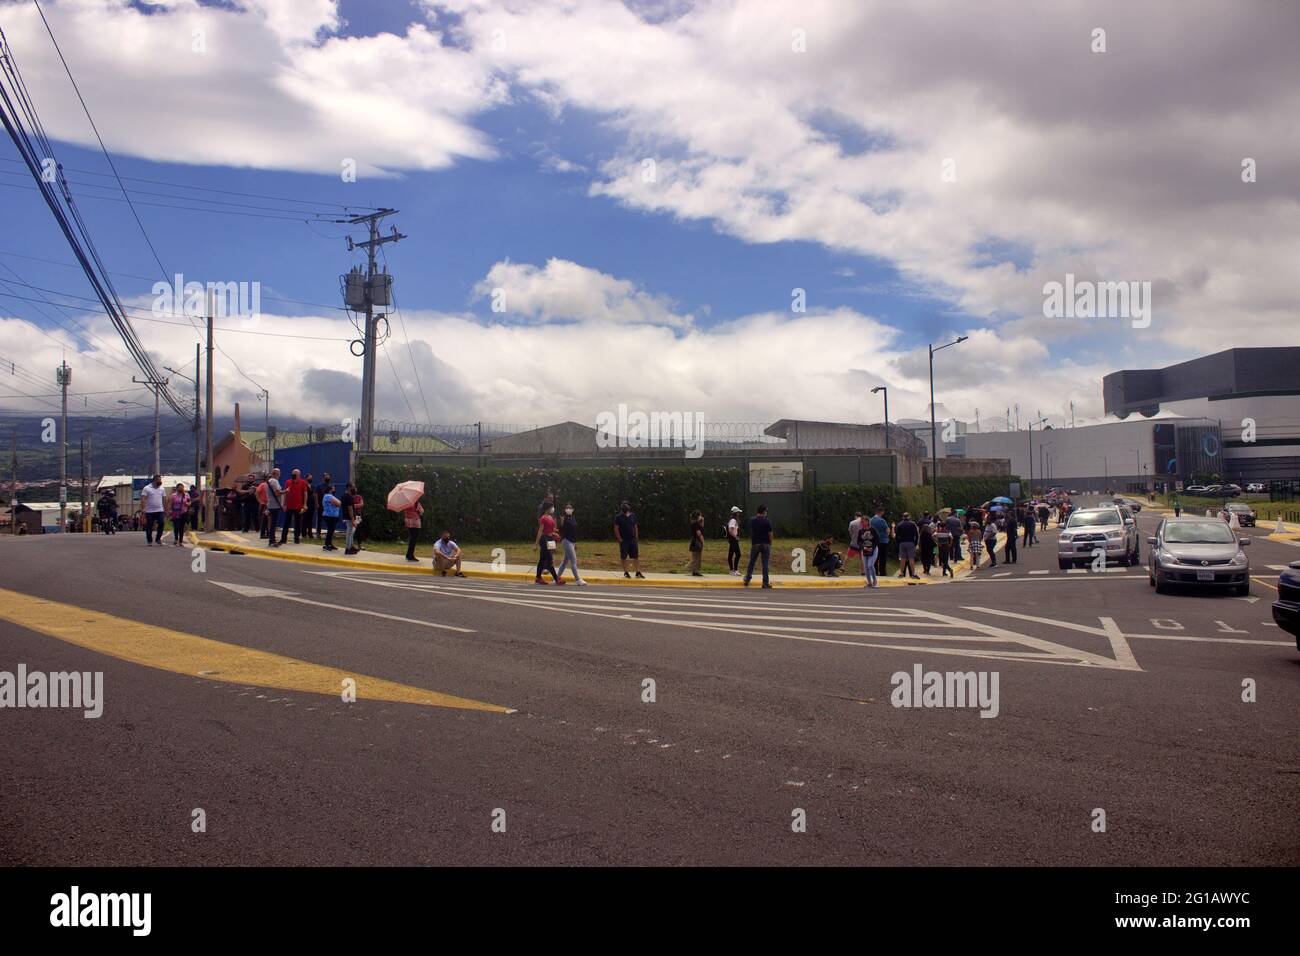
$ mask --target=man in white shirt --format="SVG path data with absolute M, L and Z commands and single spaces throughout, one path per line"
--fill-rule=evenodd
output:
M 435 543 L 434 554 L 434 568 L 445 577 L 449 569 L 454 569 L 455 576 L 462 577 L 466 576 L 462 571 L 462 551 L 458 544 L 452 539 L 450 531 L 444 531 L 440 537 Z
M 166 495 L 160 475 L 154 475 L 150 484 L 143 487 L 140 494 L 140 503 L 145 516 L 146 545 L 151 546 L 156 542 L 160 547 L 165 524 L 165 503 Z

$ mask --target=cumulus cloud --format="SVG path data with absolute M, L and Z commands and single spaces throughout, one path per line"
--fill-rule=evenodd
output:
M 552 258 L 541 268 L 528 264 L 498 262 L 475 288 L 476 294 L 491 298 L 492 310 L 545 322 L 568 320 L 627 324 L 638 323 L 684 327 L 692 324 L 693 316 L 679 314 L 668 299 L 638 290 L 631 281 L 617 278 L 567 260 Z

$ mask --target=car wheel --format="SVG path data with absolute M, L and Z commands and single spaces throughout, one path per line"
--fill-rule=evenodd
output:
M 1126 553 L 1126 554 L 1120 557 L 1118 561 L 1121 567 L 1129 567 L 1131 563 L 1131 555 Z
M 1152 588 L 1156 586 L 1156 581 L 1149 571 L 1148 577 L 1149 579 L 1149 584 Z
M 1069 569 L 1073 564 L 1062 559 L 1058 559 L 1059 569 L 1063 571 Z
M 1157 572 L 1154 583 L 1157 594 L 1167 594 L 1168 586 Z

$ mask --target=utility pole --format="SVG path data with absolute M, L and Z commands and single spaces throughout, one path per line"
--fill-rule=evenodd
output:
M 71 371 L 64 360 L 56 371 L 56 380 L 61 389 L 62 401 L 60 432 L 60 533 L 66 532 L 67 490 L 67 443 L 66 439 L 67 421 L 67 389 L 71 379 Z
M 213 461 L 213 334 L 214 292 L 209 290 L 207 307 L 206 350 L 206 381 L 205 476 L 215 473 L 215 465 Z M 204 506 L 205 530 L 211 531 L 214 527 L 214 494 L 209 482 L 205 481 L 206 487 L 202 489 Z
M 83 523 L 86 512 L 86 493 L 87 473 L 86 450 L 86 434 L 84 430 L 80 442 L 80 468 L 81 476 L 80 513 L 77 520 L 79 524 Z
M 180 377 L 194 381 L 194 418 L 192 426 L 194 441 L 194 463 L 192 492 L 197 494 L 202 486 L 202 479 L 200 475 L 200 444 L 202 435 L 200 420 L 200 386 L 201 376 L 200 345 L 196 343 L 195 365 L 196 369 L 195 376 L 191 379 L 170 366 L 166 366 L 167 370 Z
M 18 442 L 18 428 L 14 427 L 12 437 L 11 463 L 12 489 L 10 497 L 11 517 L 11 534 L 17 535 L 17 516 L 18 464 L 17 448 Z
M 138 384 L 150 385 L 153 389 L 155 397 L 153 443 L 154 453 L 153 474 L 162 475 L 159 424 L 160 398 L 160 388 L 166 386 L 170 380 L 147 378 L 143 380 L 133 377 L 132 381 Z
M 87 430 L 86 435 L 86 469 L 88 478 L 93 480 L 93 432 Z M 91 529 L 90 512 L 94 509 L 93 494 L 93 490 L 89 493 L 83 495 L 87 501 L 88 507 L 86 517 L 86 532 L 89 533 Z
M 367 250 L 368 264 L 365 280 L 363 302 L 349 301 L 347 306 L 354 311 L 364 311 L 366 316 L 364 342 L 361 423 L 359 445 L 362 451 L 373 451 L 373 426 L 375 414 L 377 319 L 374 313 L 375 305 L 388 306 L 391 300 L 390 277 L 384 277 L 376 285 L 376 251 L 385 243 L 398 241 L 408 237 L 398 233 L 395 225 L 388 236 L 380 236 L 378 226 L 381 219 L 397 213 L 396 209 L 382 209 L 372 214 L 354 217 L 346 222 L 355 225 L 367 224 L 369 240 L 357 242 L 348 237 L 348 249 L 363 248 Z

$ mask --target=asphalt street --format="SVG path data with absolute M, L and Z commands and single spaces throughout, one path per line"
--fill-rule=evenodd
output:
M 200 570 L 188 548 L 145 548 L 141 534 L 0 539 L 0 671 L 103 671 L 103 717 L 90 720 L 74 709 L 0 709 L 0 857 L 10 864 L 767 864 L 1294 865 L 1300 858 L 1299 656 L 1293 639 L 1270 623 L 1275 568 L 1300 558 L 1298 546 L 1266 540 L 1260 528 L 1249 552 L 1256 577 L 1249 598 L 1197 593 L 1154 594 L 1142 568 L 1071 574 L 1057 570 L 1054 530 L 1012 564 L 945 586 L 850 591 L 596 587 L 581 589 L 319 568 L 243 555 L 208 553 Z M 892 674 L 928 670 L 997 674 L 997 716 L 969 707 L 894 707 Z M 339 693 L 340 675 L 356 680 L 356 702 Z M 1142 554 L 1156 518 L 1142 512 Z

